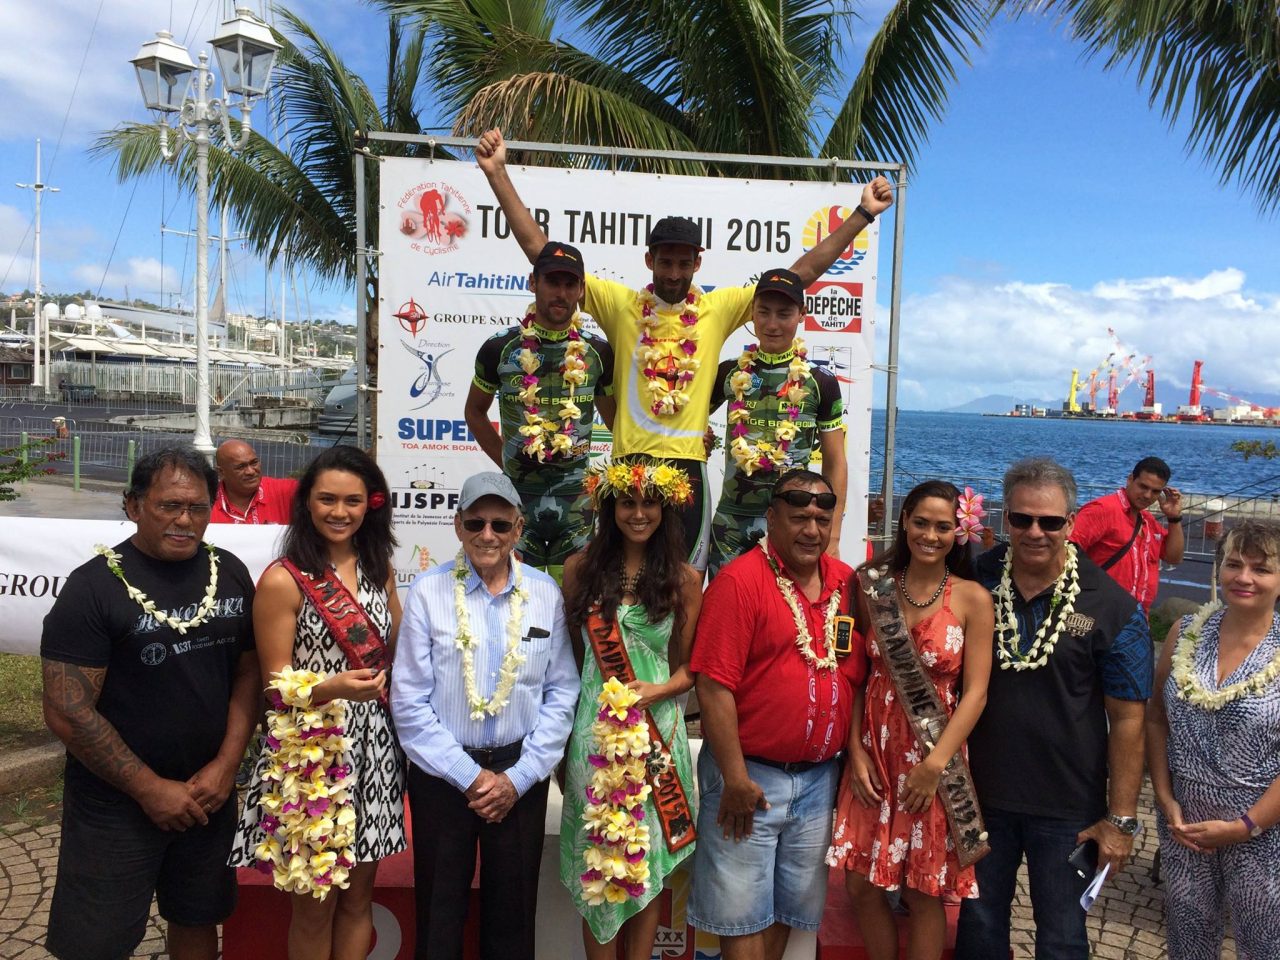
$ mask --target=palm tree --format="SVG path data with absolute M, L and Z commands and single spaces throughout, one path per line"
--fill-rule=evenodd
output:
M 850 84 L 843 75 L 845 39 L 856 25 L 855 4 L 820 0 L 575 0 L 510 3 L 505 0 L 378 0 L 396 15 L 416 17 L 430 32 L 434 69 L 430 81 L 458 135 L 474 135 L 495 124 L 516 139 L 722 153 L 911 160 L 925 139 L 929 123 L 941 117 L 955 65 L 985 29 L 988 3 L 977 0 L 904 0 L 891 7 L 869 45 L 864 62 Z M 817 176 L 819 172 L 737 164 L 708 168 L 703 165 L 620 158 L 617 166 L 694 173 L 731 173 L 736 176 Z M 553 14 L 560 9 L 568 15 L 562 25 Z
M 250 247 L 269 264 L 300 265 L 322 279 L 354 285 L 356 277 L 356 208 L 353 154 L 359 148 L 374 154 L 413 155 L 413 146 L 365 142 L 368 131 L 421 132 L 415 96 L 426 64 L 424 32 L 420 29 L 406 31 L 400 19 L 389 20 L 386 94 L 380 105 L 365 81 L 347 68 L 336 52 L 303 19 L 281 8 L 276 12 L 283 28 L 275 31 L 282 46 L 273 77 L 272 107 L 277 127 L 286 132 L 278 145 L 254 129 L 244 150 L 237 154 L 220 147 L 216 125 L 209 159 L 211 199 L 216 205 L 226 203 L 247 235 Z M 92 151 L 111 159 L 120 180 L 170 172 L 161 154 L 156 124 L 125 124 L 98 137 Z M 370 375 L 377 377 L 377 262 L 369 261 L 365 294 L 370 322 L 366 330 Z M 366 219 L 369 237 L 377 237 L 378 200 L 375 163 L 366 164 Z M 180 183 L 195 189 L 195 151 L 183 150 L 172 167 Z
M 1170 123 L 1185 116 L 1190 119 L 1187 150 L 1200 153 L 1218 168 L 1223 183 L 1234 180 L 1254 196 L 1263 212 L 1274 212 L 1280 205 L 1280 7 L 1272 0 L 996 0 L 1012 12 L 1056 10 L 1065 17 L 1074 36 L 1086 44 L 1090 55 L 1103 57 L 1106 68 L 1135 68 L 1139 82 L 1149 86 L 1151 106 L 1158 105 Z

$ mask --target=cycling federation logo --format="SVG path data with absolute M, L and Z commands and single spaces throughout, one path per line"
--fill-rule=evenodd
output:
M 427 315 L 421 306 L 414 301 L 412 297 L 406 303 L 401 305 L 400 309 L 393 314 L 402 328 L 412 336 L 416 336 L 426 325 Z
M 840 227 L 855 212 L 850 208 L 836 205 L 821 208 L 810 215 L 804 227 L 801 240 L 805 250 L 810 250 Z M 867 230 L 863 230 L 838 256 L 828 272 L 837 275 L 847 273 L 859 266 L 866 259 L 870 246 L 870 240 Z
M 806 290 L 804 328 L 808 331 L 859 333 L 862 329 L 863 309 L 863 283 L 857 282 L 819 280 Z
M 467 235 L 473 208 L 459 190 L 441 181 L 430 181 L 417 184 L 404 192 L 398 200 L 399 218 L 399 232 L 408 239 L 410 248 L 427 255 L 435 255 L 455 251 L 460 240 Z

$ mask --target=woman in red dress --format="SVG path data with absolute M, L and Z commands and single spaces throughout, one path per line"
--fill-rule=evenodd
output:
M 836 821 L 828 863 L 846 869 L 846 883 L 870 960 L 895 960 L 899 956 L 897 925 L 883 891 L 898 890 L 909 909 L 907 957 L 911 960 L 938 960 L 946 937 L 943 895 L 977 896 L 973 867 L 960 868 L 941 801 L 935 797 L 944 766 L 962 747 L 984 708 L 992 658 L 993 606 L 988 592 L 968 577 L 968 547 L 957 540 L 957 512 L 962 495 L 951 483 L 930 480 L 914 488 L 905 499 L 893 548 L 866 566 L 886 567 L 895 581 L 899 605 L 925 666 L 950 719 L 934 750 L 926 751 L 913 735 L 882 657 L 864 603 L 859 611 L 872 668 L 864 693 L 864 710 L 855 709 L 848 761 L 838 793 Z

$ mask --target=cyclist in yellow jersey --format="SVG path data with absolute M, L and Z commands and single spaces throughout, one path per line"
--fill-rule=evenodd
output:
M 683 512 L 690 563 L 700 570 L 707 568 L 711 506 L 706 493 L 706 450 L 702 442 L 709 420 L 709 404 L 722 346 L 730 334 L 750 320 L 754 287 L 723 287 L 704 293 L 692 282 L 703 253 L 700 226 L 685 217 L 666 217 L 654 224 L 648 236 L 645 262 L 653 281 L 640 291 L 587 273 L 583 304 L 605 333 L 615 352 L 614 388 L 617 401 L 613 451 L 614 456 L 641 454 L 672 460 L 689 474 L 695 493 L 694 505 Z M 475 154 L 513 233 L 531 264 L 549 240 L 520 199 L 506 169 L 506 147 L 500 130 L 495 128 L 480 136 Z M 877 177 L 862 189 L 861 201 L 852 216 L 790 266 L 806 288 L 825 273 L 841 253 L 876 216 L 893 204 L 892 190 L 887 178 Z

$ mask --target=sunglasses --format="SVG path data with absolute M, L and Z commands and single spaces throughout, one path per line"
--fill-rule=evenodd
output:
M 481 532 L 487 526 L 491 527 L 494 533 L 499 534 L 509 533 L 515 525 L 514 521 L 502 519 L 468 518 L 462 521 L 463 528 L 468 532 L 475 533 Z
M 1068 517 L 1051 515 L 1041 516 L 1018 512 L 1008 512 L 1004 515 L 1009 525 L 1015 529 L 1022 530 L 1029 529 L 1033 524 L 1037 524 L 1042 531 L 1048 533 L 1058 532 L 1066 525 Z
M 820 510 L 831 510 L 836 506 L 837 498 L 834 493 L 827 492 L 817 493 L 806 490 L 795 489 L 773 494 L 773 499 L 782 500 L 790 506 L 797 508 L 804 508 L 815 502 Z

